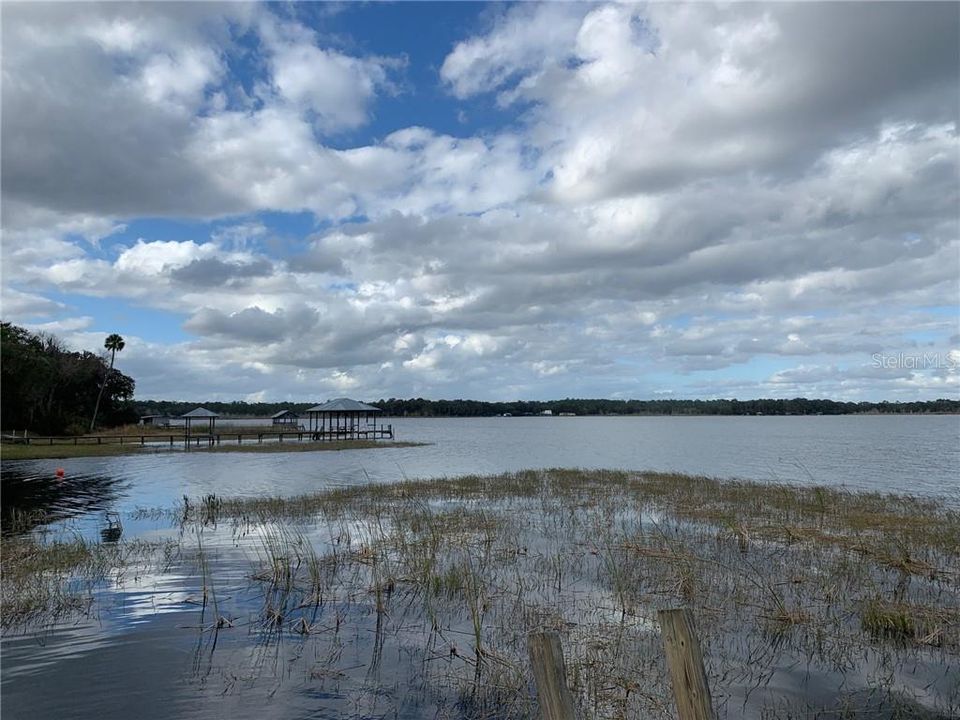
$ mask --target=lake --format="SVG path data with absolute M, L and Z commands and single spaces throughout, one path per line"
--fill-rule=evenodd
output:
M 397 440 L 430 443 L 424 446 L 336 452 L 241 454 L 157 450 L 131 456 L 11 462 L 3 464 L 3 508 L 42 509 L 56 519 L 51 534 L 100 538 L 107 510 L 123 517 L 123 539 L 183 541 L 183 529 L 166 514 L 184 498 L 289 496 L 335 487 L 418 478 L 498 473 L 533 468 L 565 467 L 649 470 L 917 495 L 960 508 L 960 418 L 953 416 L 822 416 L 814 417 L 540 417 L 457 419 L 392 419 Z M 3 635 L 3 704 L 6 717 L 366 717 L 439 715 L 456 716 L 459 710 L 432 696 L 419 669 L 429 658 L 407 656 L 414 643 L 399 616 L 390 618 L 398 627 L 381 663 L 392 668 L 385 686 L 370 679 L 372 616 L 367 599 L 355 596 L 334 615 L 350 629 L 334 648 L 289 632 L 268 636 L 239 624 L 213 641 L 196 619 L 201 588 L 206 603 L 207 567 L 195 557 L 201 543 L 211 553 L 220 605 L 235 619 L 249 615 L 262 593 L 249 577 L 270 535 L 261 528 L 222 525 L 197 529 L 192 556 L 175 558 L 161 568 L 146 565 L 92 588 L 101 609 L 92 617 L 66 621 L 36 632 Z M 829 695 L 833 675 L 798 671 L 788 664 L 775 667 L 779 698 Z M 311 542 L 331 543 L 332 531 L 324 525 L 302 529 Z M 756 707 L 732 703 L 724 715 L 761 717 Z M 416 703 L 397 700 L 416 684 Z M 353 533 L 353 542 L 366 531 L 350 526 L 335 537 Z M 66 471 L 61 481 L 53 473 L 60 466 Z M 916 660 L 939 666 L 936 657 Z M 882 656 L 869 661 L 882 666 Z
M 960 506 L 960 416 L 801 416 L 793 417 L 536 417 L 425 419 L 391 419 L 398 440 L 430 443 L 419 447 L 315 453 L 265 454 L 212 454 L 163 450 L 135 456 L 26 461 L 4 464 L 4 503 L 42 503 L 65 514 L 169 506 L 185 495 L 193 497 L 214 493 L 227 496 L 290 495 L 363 482 L 389 482 L 401 479 L 496 473 L 532 468 L 569 467 L 669 471 L 724 478 L 825 485 L 860 490 L 917 494 Z M 65 482 L 53 483 L 53 472 L 62 466 L 66 471 Z

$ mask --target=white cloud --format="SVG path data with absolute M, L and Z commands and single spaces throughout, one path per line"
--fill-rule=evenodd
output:
M 124 356 L 147 394 L 169 394 L 163 361 L 215 394 L 278 398 L 303 392 L 492 397 L 506 394 L 648 396 L 667 386 L 673 394 L 778 393 L 915 396 L 956 390 L 952 374 L 871 375 L 860 368 L 869 354 L 927 342 L 945 353 L 956 344 L 957 318 L 936 308 L 956 306 L 960 258 L 957 30 L 950 6 L 901 7 L 857 5 L 541 4 L 511 6 L 475 36 L 459 39 L 439 65 L 441 85 L 459 102 L 460 123 L 495 112 L 502 121 L 470 136 L 455 136 L 425 124 L 390 127 L 380 139 L 333 148 L 328 137 L 363 127 L 378 111 L 378 99 L 399 92 L 404 60 L 358 52 L 263 6 L 190 5 L 22 6 L 4 9 L 3 298 L 5 319 L 52 323 L 76 342 L 92 340 L 103 323 L 43 294 L 51 291 L 130 300 L 185 317 L 190 342 L 171 346 L 134 338 Z M 188 241 L 149 234 L 138 240 L 121 239 L 125 224 L 157 215 L 217 220 Z M 293 237 L 281 236 L 265 212 L 312 212 L 312 228 Z M 776 362 L 749 381 L 717 380 L 714 372 Z M 243 83 L 230 72 L 240 55 L 253 70 Z M 233 387 L 221 378 L 225 367 L 237 377 Z

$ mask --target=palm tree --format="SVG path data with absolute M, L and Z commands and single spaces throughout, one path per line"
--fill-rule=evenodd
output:
M 105 340 L 104 347 L 111 352 L 109 369 L 105 375 L 99 391 L 92 419 L 90 425 L 90 433 L 94 428 L 103 392 L 108 379 L 113 369 L 115 357 L 116 353 L 123 350 L 125 343 L 122 337 L 118 334 L 114 334 L 109 335 Z

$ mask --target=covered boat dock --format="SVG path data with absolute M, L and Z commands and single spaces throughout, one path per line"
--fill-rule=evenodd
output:
M 382 409 L 348 398 L 339 398 L 310 408 L 306 411 L 307 417 L 307 430 L 315 440 L 332 439 L 364 439 L 393 438 L 392 425 L 377 424 L 377 419 Z

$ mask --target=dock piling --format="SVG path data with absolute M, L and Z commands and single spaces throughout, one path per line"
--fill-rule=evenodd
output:
M 658 612 L 667 665 L 670 674 L 679 720 L 713 720 L 714 718 L 707 677 L 705 672 L 700 644 L 694 629 L 692 614 L 688 608 L 659 610 Z

